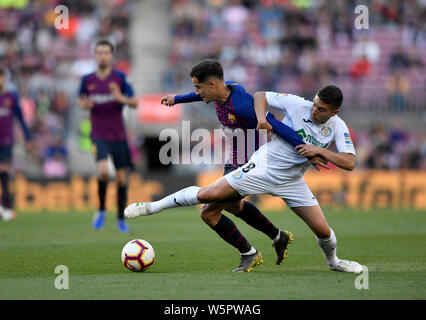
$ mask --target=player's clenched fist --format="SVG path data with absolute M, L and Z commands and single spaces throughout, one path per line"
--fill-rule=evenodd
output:
M 169 94 L 167 95 L 162 98 L 161 99 L 161 104 L 168 106 L 174 106 L 175 104 L 174 97 L 175 99 L 176 94 Z

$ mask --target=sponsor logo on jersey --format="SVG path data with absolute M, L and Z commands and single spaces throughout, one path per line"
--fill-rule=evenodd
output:
M 96 87 L 96 85 L 92 83 L 90 84 L 89 84 L 87 88 L 89 92 L 90 91 L 93 91 Z
M 241 179 L 243 174 L 241 173 L 243 172 L 237 171 L 236 171 L 232 173 L 232 177 L 237 180 Z
M 116 100 L 112 94 L 93 94 L 91 95 L 90 96 L 90 100 L 91 100 L 96 104 L 101 104 L 111 102 Z
M 332 131 L 330 127 L 326 126 L 327 127 L 322 127 L 320 131 L 321 135 L 325 137 L 329 137 L 330 136 Z
M 288 96 L 288 94 L 282 93 L 278 93 L 278 96 L 283 96 L 284 97 Z
M 349 145 L 353 145 L 353 142 L 351 138 L 349 133 L 344 133 L 345 143 Z
M 302 140 L 304 140 L 306 143 L 311 144 L 315 146 L 318 146 L 322 148 L 326 148 L 328 145 L 328 143 L 323 143 L 319 142 L 316 138 L 309 134 L 306 134 L 305 130 L 303 129 L 301 129 L 297 131 L 296 132 Z

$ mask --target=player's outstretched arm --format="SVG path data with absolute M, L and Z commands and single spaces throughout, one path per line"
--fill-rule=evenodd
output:
M 169 94 L 161 98 L 161 104 L 165 105 L 170 107 L 180 103 L 187 103 L 199 101 L 202 101 L 202 99 L 199 95 L 194 92 L 190 92 L 192 93 L 180 95 L 174 94 Z
M 271 113 L 266 114 L 267 101 L 265 92 L 256 92 L 254 96 L 254 107 L 256 115 L 258 121 L 257 130 L 264 129 L 269 131 L 273 131 L 282 138 L 289 143 L 294 147 L 306 144 L 293 129 L 287 126 L 280 121 L 276 119 Z M 328 169 L 330 168 L 327 165 L 327 160 L 318 155 L 314 155 L 316 156 L 307 157 L 316 170 L 320 170 L 320 166 L 321 167 Z
M 173 100 L 173 104 L 186 103 L 201 101 L 203 101 L 203 100 L 200 95 L 194 92 L 191 92 L 191 93 L 180 95 L 174 95 Z
M 335 152 L 316 146 L 310 145 L 304 144 L 306 145 L 301 145 L 296 147 L 296 151 L 297 150 L 301 156 L 306 157 L 321 156 L 328 161 L 345 170 L 352 171 L 355 166 L 355 155 L 350 153 L 339 152 Z
M 175 105 L 175 101 L 174 99 L 176 95 L 177 94 L 167 94 L 167 95 L 161 98 L 161 104 L 163 105 L 170 106 L 168 107 L 173 106 Z
M 267 123 L 266 116 L 267 101 L 265 92 L 261 91 L 262 92 L 256 92 L 253 96 L 253 102 L 256 115 L 258 121 L 258 128 L 260 127 L 259 126 L 263 126 Z
M 266 128 L 268 131 L 268 127 L 272 127 L 273 131 L 282 138 L 289 143 L 294 147 L 305 143 L 294 130 L 275 118 L 272 113 L 266 113 L 266 109 L 267 103 L 266 96 L 265 92 L 256 92 L 254 96 L 254 107 L 256 115 L 258 122 L 257 129 Z

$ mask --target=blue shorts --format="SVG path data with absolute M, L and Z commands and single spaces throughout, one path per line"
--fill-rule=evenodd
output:
M 5 164 L 6 164 L 10 163 L 12 156 L 12 145 L 3 145 L 5 146 L 0 146 L 0 163 Z
M 96 157 L 96 161 L 105 160 L 109 157 L 107 156 L 111 154 L 114 165 L 116 169 L 126 168 L 131 166 L 131 161 L 130 150 L 128 146 L 127 141 L 107 141 L 96 139 L 92 140 L 94 145 Z

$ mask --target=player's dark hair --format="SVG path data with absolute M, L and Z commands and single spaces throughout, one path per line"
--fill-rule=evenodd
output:
M 320 100 L 326 104 L 331 105 L 334 109 L 339 109 L 342 103 L 343 99 L 343 95 L 341 90 L 337 86 L 331 85 L 327 85 L 323 87 L 317 92 L 317 94 Z
M 109 46 L 111 50 L 112 53 L 114 53 L 114 46 L 109 40 L 103 39 L 102 40 L 98 40 L 95 45 L 94 49 L 97 50 L 95 49 L 99 46 Z
M 195 77 L 199 82 L 204 82 L 210 78 L 210 77 L 214 77 L 223 80 L 223 69 L 221 65 L 218 61 L 211 59 L 207 59 L 200 62 L 194 66 L 191 70 L 190 74 L 191 78 Z
M 0 68 L 0 76 L 2 76 L 6 74 L 5 70 Z

